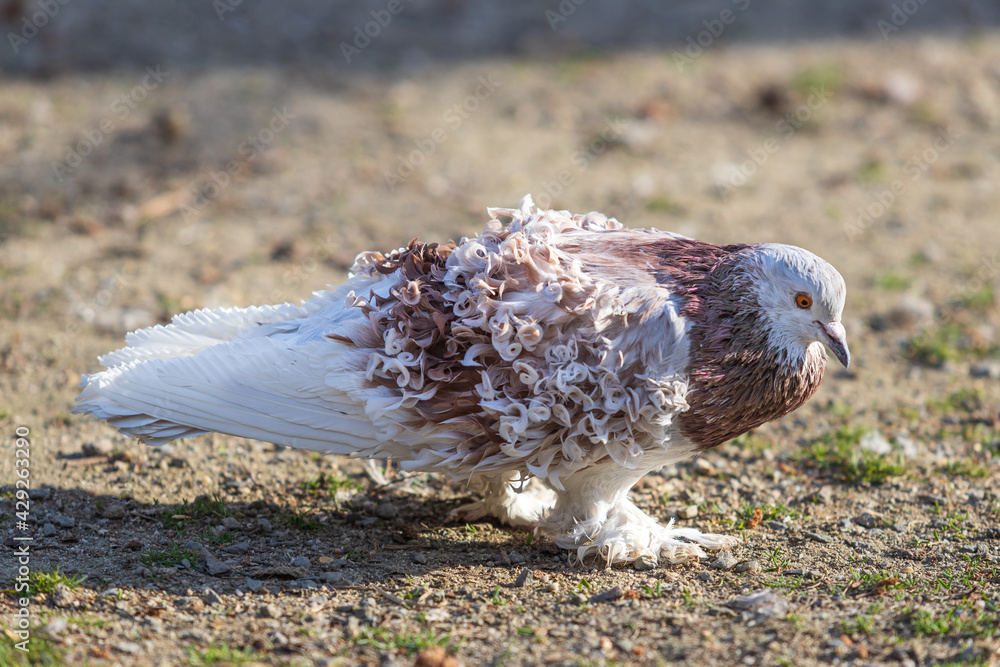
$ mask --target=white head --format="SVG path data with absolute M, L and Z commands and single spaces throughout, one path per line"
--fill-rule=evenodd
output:
M 756 283 L 758 301 L 772 325 L 769 334 L 770 340 L 794 358 L 802 357 L 810 345 L 818 342 L 827 345 L 836 357 L 846 368 L 850 364 L 850 355 L 846 340 L 846 331 L 840 322 L 845 302 L 846 286 L 842 277 L 834 267 L 814 254 L 796 246 L 777 244 L 761 244 L 749 252 L 764 278 Z

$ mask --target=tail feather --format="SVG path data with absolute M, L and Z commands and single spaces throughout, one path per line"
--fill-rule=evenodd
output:
M 376 452 L 384 441 L 385 427 L 377 428 L 366 414 L 364 402 L 352 398 L 349 391 L 359 380 L 346 369 L 358 366 L 355 347 L 324 336 L 346 321 L 362 317 L 360 310 L 344 308 L 344 296 L 349 289 L 369 286 L 371 279 L 366 276 L 353 279 L 332 292 L 322 292 L 301 307 L 289 304 L 238 309 L 203 310 L 176 316 L 170 324 L 130 333 L 127 340 L 130 346 L 101 358 L 109 369 L 83 378 L 83 387 L 73 412 L 89 413 L 129 435 L 135 436 L 152 445 L 214 431 L 330 453 Z

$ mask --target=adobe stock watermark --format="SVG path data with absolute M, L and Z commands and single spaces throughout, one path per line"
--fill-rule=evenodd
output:
M 546 10 L 545 17 L 550 27 L 553 32 L 557 30 L 561 24 L 566 22 L 569 17 L 573 15 L 578 7 L 584 4 L 588 0 L 561 0 L 555 11 L 551 10 Z
M 876 24 L 884 40 L 888 40 L 890 35 L 900 30 L 910 19 L 928 0 L 904 0 L 901 2 L 894 3 L 888 20 L 884 19 L 879 19 Z
M 402 12 L 404 8 L 402 0 L 389 0 L 384 9 L 372 10 L 368 13 L 374 18 L 362 25 L 354 26 L 354 38 L 351 44 L 341 40 L 339 47 L 348 64 L 377 38 L 390 23 L 394 17 Z
M 730 0 L 736 6 L 737 11 L 728 8 L 721 10 L 716 18 L 703 20 L 702 25 L 706 28 L 693 35 L 688 36 L 684 52 L 673 51 L 672 58 L 679 71 L 683 72 L 722 36 L 729 26 L 735 22 L 739 14 L 746 11 L 750 5 L 750 0 Z
M 834 94 L 824 86 L 812 87 L 805 101 L 793 110 L 785 113 L 774 125 L 775 134 L 756 147 L 745 149 L 748 159 L 736 165 L 732 165 L 715 183 L 719 194 L 723 201 L 728 200 L 729 196 L 737 189 L 744 186 L 754 174 L 768 162 L 770 158 L 792 139 L 799 130 L 812 119 L 815 113 L 828 102 Z
M 459 102 L 446 109 L 442 115 L 443 124 L 436 127 L 424 137 L 414 140 L 415 148 L 405 155 L 397 155 L 397 163 L 393 170 L 384 171 L 383 176 L 389 190 L 394 191 L 397 186 L 402 184 L 414 173 L 425 164 L 428 158 L 436 152 L 438 146 L 446 142 L 452 132 L 457 131 L 470 116 L 478 110 L 482 103 L 491 98 L 502 84 L 496 73 L 479 76 L 477 86 L 472 93 Z
M 574 183 L 577 177 L 589 167 L 591 162 L 607 151 L 610 146 L 620 138 L 625 128 L 625 121 L 619 118 L 608 119 L 600 134 L 590 141 L 577 147 L 573 153 L 570 162 L 574 169 L 564 169 L 560 171 L 551 179 L 542 179 L 541 184 L 541 192 L 534 199 L 540 209 L 548 209 L 552 204 L 553 200 Z
M 224 22 L 226 18 L 226 14 L 235 11 L 242 4 L 243 0 L 213 0 L 212 6 L 213 6 L 220 21 Z
M 137 107 L 170 76 L 170 72 L 162 70 L 160 64 L 146 67 L 146 73 L 138 84 L 128 91 L 116 97 L 108 112 L 94 128 L 81 130 L 83 138 L 68 148 L 63 159 L 52 163 L 52 177 L 61 182 L 66 175 L 78 168 L 93 151 L 104 142 L 109 135 L 113 134 Z
M 985 285 L 994 281 L 1000 276 L 1000 252 L 991 257 L 985 256 L 979 260 L 976 273 L 949 291 L 944 299 L 943 304 L 949 308 L 959 308 L 967 296 L 979 292 Z M 947 325 L 946 308 L 936 308 L 932 319 L 921 327 L 919 331 L 909 340 L 914 347 L 924 347 L 933 342 L 938 335 L 941 328 Z M 905 356 L 897 357 L 897 365 L 905 365 L 908 361 Z
M 122 266 L 101 281 L 102 287 L 88 299 L 78 295 L 71 285 L 65 285 L 65 292 L 72 300 L 76 314 L 80 321 L 72 321 L 65 326 L 63 330 L 54 335 L 51 341 L 42 347 L 36 348 L 36 352 L 28 362 L 28 366 L 38 369 L 47 367 L 50 361 L 56 358 L 59 353 L 78 338 L 83 328 L 81 323 L 91 324 L 97 321 L 99 312 L 108 308 L 113 302 L 115 295 L 135 280 L 136 274 L 127 272 L 126 267 Z
M 14 54 L 18 54 L 21 48 L 25 46 L 38 35 L 41 30 L 50 23 L 60 11 L 61 7 L 67 5 L 72 0 L 36 0 L 33 4 L 37 9 L 29 14 L 22 16 L 20 24 L 20 31 L 16 33 L 11 30 L 6 34 Z
M 925 173 L 954 143 L 961 136 L 951 125 L 939 131 L 931 145 L 920 153 L 909 158 L 903 165 L 903 173 L 909 177 L 907 181 L 901 178 L 893 180 L 889 186 L 878 193 L 868 204 L 858 207 L 854 219 L 844 224 L 844 230 L 849 240 L 854 241 L 860 237 L 888 212 L 908 186 L 922 178 Z
M 13 633 L 19 641 L 14 643 L 15 649 L 28 653 L 31 634 L 30 625 L 31 616 L 29 607 L 31 602 L 29 582 L 30 576 L 30 546 L 33 539 L 29 531 L 31 477 L 30 464 L 30 429 L 26 426 L 18 426 L 15 430 L 14 467 L 16 477 L 15 482 L 14 541 L 16 545 L 13 551 L 17 564 L 17 572 L 14 578 L 14 594 L 21 594 L 14 599 L 16 610 L 11 628 Z
M 227 162 L 224 169 L 210 170 L 206 178 L 191 186 L 191 197 L 178 207 L 186 223 L 194 222 L 200 213 L 213 201 L 237 178 L 244 175 L 248 171 L 249 167 L 288 126 L 297 116 L 282 106 L 282 109 L 273 108 L 270 120 L 256 132 L 245 137 L 237 147 L 237 159 L 232 159 Z

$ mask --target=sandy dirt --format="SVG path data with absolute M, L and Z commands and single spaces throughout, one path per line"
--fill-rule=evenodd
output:
M 998 664 L 1000 653 L 1000 265 L 1000 37 L 924 36 L 903 30 L 887 39 L 705 48 L 701 54 L 678 47 L 634 53 L 499 57 L 350 75 L 315 65 L 237 63 L 200 69 L 154 62 L 119 70 L 8 77 L 0 88 L 0 427 L 5 444 L 0 504 L 2 664 L 141 664 L 448 665 L 623 665 Z M 456 239 L 482 227 L 486 206 L 513 206 L 529 191 L 543 206 L 604 212 L 633 227 L 657 227 L 720 243 L 778 241 L 810 248 L 838 267 L 849 285 L 846 324 L 854 361 L 849 372 L 831 367 L 818 395 L 800 411 L 690 462 L 649 476 L 632 492 L 640 507 L 660 518 L 744 537 L 744 543 L 718 560 L 646 570 L 572 563 L 549 543 L 491 523 L 445 525 L 444 516 L 468 495 L 434 476 L 389 474 L 379 485 L 358 464 L 217 434 L 149 449 L 70 411 L 80 373 L 97 371 L 96 355 L 120 346 L 127 331 L 193 308 L 295 301 L 343 279 L 357 251 L 404 246 L 411 238 Z M 18 535 L 30 542 L 30 654 L 17 651 Z M 16 436 L 30 440 L 30 510 L 20 530 L 15 482 Z

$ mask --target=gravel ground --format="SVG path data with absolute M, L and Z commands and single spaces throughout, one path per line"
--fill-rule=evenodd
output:
M 192 70 L 167 66 L 5 81 L 0 91 L 0 384 L 5 451 L 0 520 L 2 664 L 595 665 L 999 664 L 1000 654 L 1000 224 L 1000 37 L 922 37 L 902 31 L 885 41 L 710 48 L 687 62 L 682 51 L 504 59 L 348 76 L 316 66 L 239 66 Z M 542 204 L 611 214 L 631 226 L 669 229 L 715 242 L 782 241 L 813 249 L 840 269 L 849 284 L 846 324 L 854 360 L 850 372 L 832 370 L 817 396 L 800 411 L 690 462 L 648 477 L 632 492 L 640 506 L 658 517 L 744 537 L 742 546 L 701 563 L 644 570 L 572 564 L 549 543 L 488 522 L 450 526 L 442 520 L 468 493 L 446 481 L 216 434 L 149 449 L 69 412 L 80 373 L 97 370 L 96 355 L 119 346 L 125 332 L 191 308 L 295 300 L 342 278 L 358 250 L 403 246 L 411 237 L 456 238 L 480 228 L 488 205 L 513 205 L 528 191 Z M 30 654 L 17 652 L 17 536 L 30 535 Z M 29 431 L 31 496 L 27 531 L 19 530 L 13 472 L 18 428 Z

